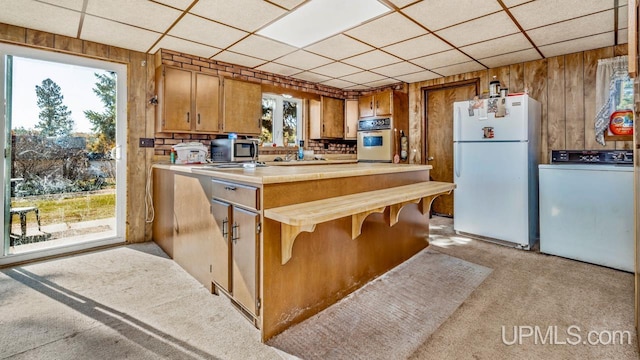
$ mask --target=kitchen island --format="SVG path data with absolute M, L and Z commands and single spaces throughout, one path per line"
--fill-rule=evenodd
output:
M 200 166 L 156 165 L 154 172 L 154 201 L 156 205 L 156 219 L 153 225 L 154 240 L 177 262 L 214 293 L 224 293 L 260 330 L 264 341 L 328 307 L 373 279 L 405 261 L 428 245 L 429 208 L 434 197 L 454 189 L 454 184 L 429 182 L 430 166 L 374 163 L 306 166 L 272 166 L 249 169 L 219 169 Z

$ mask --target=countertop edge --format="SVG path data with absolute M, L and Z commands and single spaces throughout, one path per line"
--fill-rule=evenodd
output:
M 405 172 L 431 170 L 432 165 L 410 164 L 398 164 L 372 165 L 369 163 L 356 163 L 351 166 L 351 164 L 341 164 L 339 170 L 335 168 L 328 168 L 332 165 L 309 165 L 289 166 L 283 167 L 273 166 L 269 168 L 283 169 L 281 174 L 259 174 L 260 170 L 265 168 L 249 169 L 200 169 L 206 164 L 184 165 L 178 165 L 162 163 L 153 164 L 154 168 L 192 174 L 209 176 L 227 180 L 232 180 L 255 184 L 269 184 L 328 179 L 344 177 L 375 175 Z M 304 169 L 302 173 L 294 173 L 295 168 L 300 168 Z M 318 171 L 308 172 L 316 167 Z

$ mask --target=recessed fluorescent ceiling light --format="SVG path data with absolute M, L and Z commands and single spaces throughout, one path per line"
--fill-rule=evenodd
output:
M 377 0 L 311 0 L 296 10 L 257 32 L 259 34 L 300 48 L 339 33 L 391 10 Z

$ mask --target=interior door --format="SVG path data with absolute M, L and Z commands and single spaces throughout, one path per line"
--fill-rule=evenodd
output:
M 425 90 L 426 128 L 426 158 L 425 163 L 434 166 L 429 175 L 433 181 L 453 182 L 453 102 L 472 99 L 477 93 L 477 86 L 474 82 L 464 84 Z M 454 215 L 453 194 L 447 195 L 442 195 L 436 198 L 432 205 L 432 211 L 437 214 L 450 217 Z

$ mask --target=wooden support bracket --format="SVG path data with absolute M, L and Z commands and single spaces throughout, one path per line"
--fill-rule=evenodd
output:
M 449 192 L 445 192 L 427 196 L 422 198 L 422 200 L 419 205 L 419 209 L 423 215 L 429 213 L 433 202 L 438 196 L 443 195 L 447 195 L 451 194 L 452 190 L 447 191 Z
M 311 232 L 315 231 L 316 224 L 297 226 L 289 225 L 281 222 L 281 264 L 284 265 L 291 259 L 292 255 L 292 250 L 294 242 L 296 238 L 302 231 Z
M 386 206 L 370 210 L 360 213 L 352 215 L 352 239 L 356 239 L 361 233 L 361 229 L 364 221 L 367 216 L 373 213 L 381 213 L 385 211 Z
M 390 227 L 394 225 L 398 222 L 399 214 L 402 208 L 406 205 L 414 203 L 416 204 L 420 202 L 421 198 L 417 198 L 417 199 L 407 201 L 391 205 L 388 207 L 390 208 L 388 222 Z

